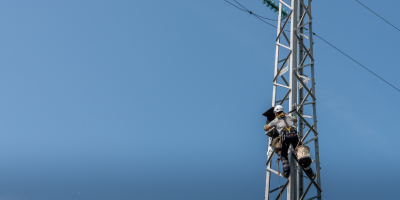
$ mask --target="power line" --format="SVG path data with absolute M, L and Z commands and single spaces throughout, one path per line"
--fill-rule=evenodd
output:
M 400 31 L 400 29 L 395 26 L 389 22 L 379 15 L 363 4 L 357 0 L 356 1 L 363 6 L 376 15 L 386 22 L 399 31 Z
M 273 26 L 275 25 L 269 23 L 264 20 L 263 19 L 271 20 L 272 21 L 278 21 L 276 20 L 264 17 L 261 16 L 256 14 L 249 10 L 245 7 L 235 0 L 234 1 L 242 7 L 244 8 L 241 8 L 234 4 L 226 0 L 223 0 L 226 2 L 240 10 L 241 10 L 250 14 L 254 16 L 265 23 L 276 28 L 276 26 Z M 262 19 L 260 18 L 264 18 Z
M 254 16 L 263 22 L 267 24 L 276 28 L 278 27 L 276 26 L 275 26 L 269 23 L 262 19 L 260 19 L 262 18 L 257 15 L 254 15 Z
M 344 55 L 349 58 L 362 67 L 380 79 L 395 89 L 400 92 L 400 90 L 396 87 L 394 86 L 384 79 L 380 77 L 380 76 L 373 72 L 369 69 L 345 53 L 330 43 L 328 42 L 324 39 L 315 33 L 313 31 L 313 35 L 317 36 L 319 38 L 323 41 L 331 46 Z
M 377 77 L 395 89 L 399 92 L 400 92 L 400 89 L 399 89 L 391 84 L 387 81 L 360 63 L 342 51 L 324 39 L 320 36 L 313 32 L 311 33 L 316 36 L 329 45 L 334 48 L 341 53 L 359 65 Z M 223 0 L 230 4 L 243 11 L 247 12 L 251 14 L 260 20 L 267 24 L 276 28 L 278 27 L 269 23 L 262 19 L 260 18 L 262 17 L 250 11 L 242 5 L 235 0 L 234 1 L 239 4 L 242 8 L 239 7 L 226 0 Z M 305 28 L 303 28 L 306 30 L 309 30 Z M 383 17 L 382 19 L 384 20 Z M 385 21 L 387 22 L 386 19 Z M 389 21 L 388 23 L 390 24 Z M 394 27 L 393 24 L 392 26 Z M 396 26 L 395 28 L 397 29 Z M 399 28 L 398 30 L 400 31 Z M 355 0 L 357 1 L 359 0 Z
M 248 13 L 252 15 L 261 21 L 265 23 L 270 26 L 277 28 L 278 27 L 262 19 L 265 19 L 273 21 L 279 21 L 277 20 L 276 20 L 264 17 L 254 13 L 235 0 L 234 1 L 242 7 L 243 8 L 241 8 L 234 4 L 226 0 L 223 0 L 226 2 L 240 10 L 241 10 Z M 287 31 L 286 29 L 285 31 Z
M 226 2 L 239 9 L 245 12 L 249 12 L 248 11 L 241 8 L 226 0 L 223 0 Z M 251 14 L 251 13 L 250 12 L 250 14 Z
M 238 4 L 244 9 L 251 14 L 252 14 L 257 17 L 262 18 L 273 21 L 279 21 L 277 20 L 272 19 L 264 17 L 263 17 L 254 13 L 253 13 L 237 1 L 235 0 L 234 1 Z

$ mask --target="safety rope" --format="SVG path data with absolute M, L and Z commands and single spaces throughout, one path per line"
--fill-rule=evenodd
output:
M 282 196 L 281 194 L 282 192 L 280 188 L 281 184 L 280 183 L 280 169 L 279 165 L 280 155 L 278 155 L 278 157 L 276 161 L 278 165 L 278 173 L 279 187 L 278 185 L 279 190 L 279 194 L 277 195 L 280 195 L 280 200 Z

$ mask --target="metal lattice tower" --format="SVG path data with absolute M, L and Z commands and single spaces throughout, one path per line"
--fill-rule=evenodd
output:
M 272 106 L 280 104 L 288 111 L 296 109 L 293 113 L 298 119 L 297 127 L 302 141 L 310 147 L 311 151 L 311 156 L 314 160 L 311 166 L 316 174 L 315 180 L 310 179 L 303 171 L 296 161 L 297 159 L 292 146 L 289 155 L 290 171 L 290 175 L 287 180 L 278 173 L 279 170 L 273 169 L 271 161 L 275 154 L 271 146 L 272 138 L 269 138 L 267 169 L 266 180 L 265 199 L 268 200 L 274 198 L 279 199 L 287 189 L 287 200 L 317 199 L 321 200 L 321 184 L 319 154 L 319 148 L 317 128 L 316 103 L 313 48 L 311 0 L 279 0 L 279 4 L 274 72 L 272 102 Z M 283 184 L 275 189 L 271 189 L 271 185 L 276 185 L 270 181 L 273 174 L 280 176 L 280 179 Z M 264 0 L 269 4 L 271 0 Z M 278 4 L 273 4 L 276 9 Z M 288 14 L 281 14 L 288 11 Z M 309 137 L 314 134 L 313 138 Z

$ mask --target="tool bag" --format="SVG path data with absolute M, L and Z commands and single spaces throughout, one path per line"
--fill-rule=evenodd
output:
M 275 151 L 280 151 L 282 148 L 282 143 L 283 135 L 279 135 L 278 137 L 274 138 L 274 140 L 272 142 L 272 146 Z

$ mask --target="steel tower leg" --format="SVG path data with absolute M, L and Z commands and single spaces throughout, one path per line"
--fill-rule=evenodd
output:
M 291 109 L 296 109 L 297 101 L 298 95 L 297 97 L 298 89 L 297 78 L 294 73 L 292 73 L 297 66 L 298 60 L 298 39 L 294 31 L 297 27 L 298 15 L 298 0 L 293 0 L 292 5 L 293 9 L 291 15 L 290 34 L 290 47 L 292 48 L 292 52 L 290 60 L 289 74 L 290 82 L 291 94 L 289 100 L 289 107 L 288 111 L 293 110 Z M 295 200 L 297 195 L 297 179 L 296 166 L 295 161 L 293 157 L 293 149 L 290 149 L 289 160 L 290 168 L 289 187 L 287 193 L 287 200 Z
M 298 169 L 297 178 L 298 182 L 297 195 L 299 197 L 301 197 L 303 193 L 303 172 L 297 164 Z M 302 61 L 301 60 L 305 57 L 303 55 L 304 51 L 303 47 L 300 44 L 299 49 L 298 60 Z M 304 98 L 303 88 L 299 88 L 298 94 L 299 98 L 299 102 L 301 102 Z M 304 123 L 300 120 L 299 121 L 299 128 L 298 130 L 301 137 L 304 135 L 304 132 L 302 127 Z M 302 13 L 304 12 L 304 8 L 303 4 L 301 4 L 299 5 L 300 13 Z M 301 34 L 304 34 L 304 27 L 301 27 L 299 30 Z M 303 69 L 300 69 L 298 74 L 304 76 Z M 304 114 L 302 108 L 299 109 L 299 114 L 302 115 Z M 299 39 L 300 41 L 298 42 L 303 42 L 303 38 L 301 37 Z M 301 25 L 300 26 L 304 24 L 304 21 L 301 21 L 299 25 Z M 302 1 L 304 0 L 300 0 Z

